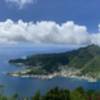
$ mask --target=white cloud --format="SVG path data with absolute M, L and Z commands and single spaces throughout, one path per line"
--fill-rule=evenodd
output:
M 12 20 L 9 19 L 3 22 L 0 22 L 0 43 L 4 42 L 7 43 L 11 43 L 26 42 L 30 42 L 35 44 L 36 43 L 42 43 L 61 44 L 75 45 L 88 44 L 94 43 L 95 44 L 99 44 L 100 46 L 100 33 L 92 33 L 92 34 L 88 32 L 86 26 L 83 26 L 75 24 L 73 21 L 69 21 L 64 23 L 60 25 L 55 22 L 51 21 L 43 21 L 34 23 L 32 22 L 24 22 L 21 20 L 20 20 L 17 22 L 12 21 Z
M 5 0 L 6 2 L 10 4 L 16 5 L 20 8 L 18 9 L 22 9 L 24 6 L 35 3 L 37 0 Z

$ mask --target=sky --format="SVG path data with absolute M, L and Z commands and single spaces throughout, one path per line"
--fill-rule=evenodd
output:
M 10 43 L 22 42 L 41 43 L 61 44 L 69 44 L 67 45 L 74 44 L 92 44 L 90 43 L 100 44 L 99 39 L 100 41 L 100 11 L 99 13 L 100 5 L 100 0 L 0 0 L 0 42 L 3 43 L 9 42 Z

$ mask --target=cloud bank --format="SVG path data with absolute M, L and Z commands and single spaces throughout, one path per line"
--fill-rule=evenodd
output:
M 35 3 L 37 0 L 5 0 L 7 3 L 18 6 L 19 8 L 20 9 L 21 9 L 27 5 Z
M 0 23 L 0 43 L 15 43 L 26 42 L 30 42 L 34 44 L 40 43 L 45 44 L 60 44 L 77 45 L 83 45 L 92 44 L 92 43 L 100 45 L 100 25 L 98 25 L 99 29 L 98 33 L 90 33 L 87 31 L 87 27 L 85 26 L 78 25 L 73 22 L 74 21 L 69 21 L 64 23 L 60 25 L 55 22 L 51 21 L 44 21 L 33 23 L 35 22 L 25 22 L 21 20 L 15 22 L 10 19 L 5 20 L 7 21 L 1 22 Z

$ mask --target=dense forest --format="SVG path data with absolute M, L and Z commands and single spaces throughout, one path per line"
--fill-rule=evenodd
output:
M 100 100 L 100 92 L 98 91 L 90 90 L 86 91 L 81 87 L 76 88 L 76 89 L 71 91 L 67 89 L 63 89 L 56 87 L 52 89 L 51 89 L 48 91 L 43 95 L 41 95 L 40 91 L 37 91 L 33 97 L 22 97 L 16 94 L 15 94 L 12 96 L 11 97 L 0 95 L 0 100 Z

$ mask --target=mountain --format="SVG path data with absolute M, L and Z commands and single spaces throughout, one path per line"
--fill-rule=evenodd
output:
M 28 67 L 32 69 L 35 69 L 28 72 L 31 73 L 39 72 L 43 73 L 51 73 L 55 72 L 60 71 L 63 69 L 67 71 L 73 70 L 77 71 L 76 70 L 80 71 L 80 76 L 81 74 L 83 75 L 87 75 L 87 76 L 89 75 L 93 77 L 97 77 L 96 76 L 100 77 L 100 51 L 100 47 L 96 45 L 89 45 L 89 46 L 81 48 L 77 50 L 75 50 L 68 52 L 60 53 L 48 54 L 44 54 L 34 55 L 30 56 L 25 59 L 14 59 L 9 61 L 10 63 L 17 64 L 22 64 L 26 66 L 30 66 Z

